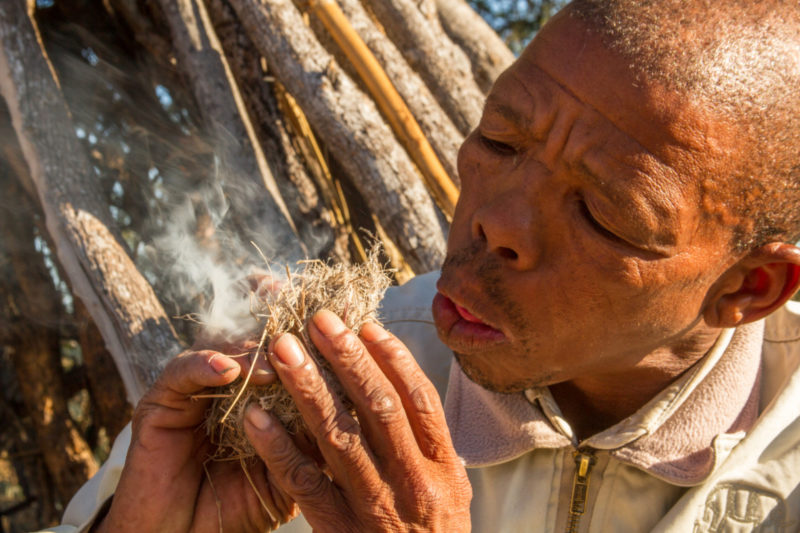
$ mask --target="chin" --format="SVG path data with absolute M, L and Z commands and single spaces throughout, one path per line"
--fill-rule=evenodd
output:
M 497 376 L 495 372 L 488 372 L 482 368 L 478 362 L 474 361 L 475 357 L 454 352 L 457 361 L 462 370 L 469 379 L 484 388 L 494 392 L 508 394 L 519 393 L 529 388 L 548 384 L 548 378 L 537 379 L 534 377 L 530 377 L 519 379 L 519 376 L 514 377 L 508 376 Z

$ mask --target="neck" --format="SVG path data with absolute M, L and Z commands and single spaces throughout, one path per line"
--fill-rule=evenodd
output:
M 722 331 L 717 328 L 692 335 L 692 340 L 685 339 L 669 347 L 664 347 L 647 354 L 634 365 L 622 371 L 581 377 L 550 386 L 549 390 L 580 441 L 608 428 L 634 413 L 701 359 L 712 347 Z

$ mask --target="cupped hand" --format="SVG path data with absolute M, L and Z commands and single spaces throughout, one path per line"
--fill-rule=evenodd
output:
M 220 462 L 207 462 L 214 449 L 201 425 L 211 401 L 203 394 L 208 388 L 227 385 L 249 369 L 248 357 L 232 358 L 215 350 L 186 351 L 169 363 L 157 381 L 141 400 L 134 412 L 132 424 L 132 440 L 118 486 L 108 513 L 95 530 L 105 532 L 154 532 L 158 531 L 212 533 L 223 531 L 230 533 L 270 530 L 298 513 L 291 499 L 271 482 L 270 475 L 260 461 L 251 461 L 246 474 L 240 461 Z M 276 377 L 261 353 L 250 381 L 255 384 L 268 384 Z M 230 345 L 228 353 L 233 354 L 243 347 Z
M 332 313 L 323 310 L 314 316 L 308 330 L 310 338 L 330 364 L 356 408 L 357 416 L 352 416 L 335 396 L 297 339 L 287 333 L 272 343 L 270 360 L 281 381 L 293 397 L 324 459 L 324 467 L 300 450 L 275 417 L 255 407 L 248 408 L 245 427 L 249 439 L 267 466 L 275 484 L 297 503 L 314 531 L 324 532 L 403 531 L 470 531 L 469 505 L 472 494 L 464 467 L 454 450 L 437 393 L 405 346 L 387 331 L 375 324 L 366 324 L 358 337 Z

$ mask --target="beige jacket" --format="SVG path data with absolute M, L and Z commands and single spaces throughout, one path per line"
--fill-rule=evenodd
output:
M 714 348 L 688 372 L 629 418 L 582 442 L 577 442 L 546 387 L 512 395 L 491 393 L 469 381 L 452 361 L 451 352 L 438 340 L 429 310 L 438 274 L 420 276 L 387 294 L 382 315 L 387 326 L 407 344 L 444 398 L 447 419 L 458 452 L 467 465 L 474 492 L 472 507 L 473 530 L 477 532 L 617 532 L 658 531 L 695 532 L 800 531 L 800 304 L 791 303 L 764 321 L 723 333 Z M 66 509 L 63 525 L 48 531 L 68 532 L 85 531 L 99 508 L 113 494 L 131 435 L 127 428 L 117 439 L 109 459 L 98 474 L 79 491 Z M 301 519 L 279 529 L 286 533 L 311 530 Z

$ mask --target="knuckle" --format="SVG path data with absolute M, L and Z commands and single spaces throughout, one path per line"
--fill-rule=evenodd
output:
M 355 360 L 359 358 L 363 355 L 363 345 L 356 335 L 348 330 L 338 334 L 331 339 L 331 345 L 336 352 L 340 360 Z
M 360 427 L 357 421 L 347 412 L 341 411 L 323 421 L 317 434 L 319 439 L 328 446 L 342 453 L 345 453 L 355 448 L 358 444 L 360 440 Z
M 387 338 L 376 342 L 376 343 L 384 354 L 386 358 L 394 360 L 405 358 L 410 354 L 407 348 L 400 340 L 393 336 Z
M 437 407 L 441 409 L 438 399 L 438 395 L 432 388 L 429 383 L 421 382 L 412 388 L 409 393 L 410 403 L 418 413 L 425 414 L 433 414 L 437 412 Z
M 370 412 L 374 414 L 382 424 L 389 425 L 400 420 L 402 412 L 402 406 L 396 394 L 392 394 L 380 388 L 376 388 L 367 394 L 367 406 Z
M 276 438 L 269 444 L 269 462 L 274 465 L 283 465 L 283 470 L 288 470 L 294 461 L 299 460 L 297 450 L 289 438 Z
M 311 362 L 307 362 L 299 371 L 294 382 L 294 386 L 296 393 L 300 395 L 300 399 L 306 402 L 313 402 L 320 397 L 325 390 L 326 386 L 324 379 Z
M 430 482 L 426 482 L 418 486 L 416 494 L 417 494 L 419 501 L 425 505 L 425 507 L 430 507 L 443 500 L 443 492 L 440 487 Z
M 326 483 L 327 479 L 319 470 L 317 466 L 308 461 L 294 461 L 287 470 L 287 474 L 286 478 L 298 499 L 311 499 L 318 498 L 326 492 Z

